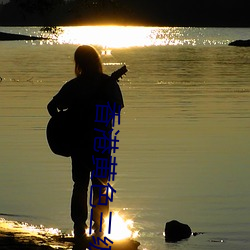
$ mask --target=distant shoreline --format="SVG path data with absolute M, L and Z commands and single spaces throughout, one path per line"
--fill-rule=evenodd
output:
M 32 36 L 18 34 L 14 34 L 10 33 L 0 32 L 0 41 L 7 41 L 24 40 L 42 40 L 47 38 Z

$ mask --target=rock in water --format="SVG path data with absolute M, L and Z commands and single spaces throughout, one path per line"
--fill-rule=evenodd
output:
M 248 40 L 237 40 L 229 43 L 229 46 L 233 46 L 246 47 L 250 47 L 250 39 Z
M 171 221 L 166 223 L 165 228 L 165 241 L 168 242 L 175 242 L 179 241 L 183 239 L 186 239 L 190 237 L 192 233 L 191 228 L 186 224 L 181 223 L 175 220 L 173 220 Z

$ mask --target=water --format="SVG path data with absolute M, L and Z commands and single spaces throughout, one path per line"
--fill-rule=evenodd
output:
M 249 151 L 250 147 L 250 48 L 240 48 L 227 46 L 228 42 L 237 39 L 249 39 L 250 29 L 194 28 L 142 28 L 142 32 L 134 39 L 127 27 L 129 45 L 118 43 L 110 45 L 108 39 L 101 40 L 97 45 L 99 51 L 108 46 L 112 51 L 112 56 L 103 55 L 104 69 L 109 74 L 125 62 L 130 70 L 127 75 L 120 83 L 125 102 L 119 134 L 120 148 L 116 154 L 118 164 L 117 175 L 114 187 L 117 191 L 111 209 L 134 221 L 135 228 L 140 231 L 141 249 L 149 250 L 184 249 L 249 249 L 250 245 L 249 235 L 250 227 L 249 215 L 250 203 L 249 193 L 250 161 Z M 46 110 L 46 105 L 64 82 L 74 77 L 73 53 L 80 41 L 68 40 L 64 37 L 59 43 L 33 42 L 0 42 L 0 60 L 2 81 L 0 85 L 0 184 L 0 213 L 12 214 L 4 217 L 59 228 L 65 231 L 70 231 L 72 226 L 70 219 L 71 174 L 70 159 L 53 155 L 48 148 L 45 136 L 45 130 L 49 117 Z M 193 231 L 205 233 L 176 244 L 165 243 L 162 233 L 166 222 L 174 219 L 189 224 Z M 9 31 L 30 34 L 38 34 L 38 28 L 34 27 L 19 28 L 14 27 L 1 27 L 0 31 Z M 151 36 L 149 45 L 148 34 Z M 98 43 L 93 39 L 92 43 Z

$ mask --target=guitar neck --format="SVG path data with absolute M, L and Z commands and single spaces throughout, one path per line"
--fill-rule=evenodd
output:
M 119 69 L 113 72 L 110 77 L 111 77 L 112 80 L 118 81 L 120 77 L 121 79 L 123 75 L 126 74 L 127 70 L 128 72 L 126 65 L 123 66 Z

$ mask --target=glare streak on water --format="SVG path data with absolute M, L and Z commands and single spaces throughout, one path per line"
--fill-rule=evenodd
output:
M 109 47 L 113 48 L 120 47 L 143 46 L 149 46 L 184 45 L 190 45 L 194 46 L 199 45 L 225 45 L 229 43 L 232 38 L 232 29 L 229 30 L 225 29 L 200 28 L 166 27 L 130 27 L 110 26 L 106 27 L 104 26 L 92 27 L 83 27 L 65 27 L 63 33 L 58 37 L 59 43 L 90 44 L 100 45 L 104 47 Z M 241 34 L 241 40 L 245 30 L 243 29 Z M 236 40 L 239 34 L 235 33 L 234 35 Z
M 187 27 L 151 27 L 129 26 L 80 26 L 76 27 L 72 26 L 68 26 L 64 27 L 58 27 L 64 32 L 59 32 L 56 38 L 57 42 L 61 44 L 91 44 L 101 46 L 107 48 L 115 48 L 139 46 L 164 46 L 168 45 L 179 46 L 223 46 L 234 40 L 241 39 L 249 39 L 250 30 L 247 28 L 209 28 Z M 39 27 L 0 27 L 0 31 L 28 35 L 43 36 L 47 37 L 48 33 L 41 32 Z M 47 43 L 49 41 L 42 42 L 37 41 L 32 44 Z
M 117 177 L 113 187 L 118 190 L 111 208 L 120 211 L 128 219 L 133 219 L 135 229 L 140 231 L 141 249 L 155 250 L 176 249 L 221 249 L 226 250 L 249 249 L 249 226 L 248 215 L 250 207 L 249 193 L 250 105 L 250 49 L 227 46 L 228 41 L 249 38 L 249 29 L 196 28 L 166 27 L 143 27 L 137 37 L 130 36 L 140 27 L 129 28 L 122 27 L 123 36 L 114 45 L 108 44 L 107 36 L 101 43 L 94 35 L 90 37 L 100 52 L 106 47 L 110 47 L 111 55 L 103 54 L 104 70 L 109 73 L 126 63 L 129 70 L 126 77 L 119 82 L 125 99 L 125 109 L 123 110 L 119 136 L 120 148 L 117 154 Z M 48 148 L 45 136 L 45 128 L 49 118 L 46 108 L 47 103 L 63 84 L 74 76 L 73 54 L 78 44 L 84 41 L 88 27 L 78 28 L 80 40 L 66 40 L 52 45 L 38 42 L 0 42 L 1 76 L 3 80 L 0 84 L 0 184 L 0 213 L 30 215 L 29 222 L 70 231 L 72 224 L 70 220 L 69 205 L 72 185 L 71 178 L 70 159 L 54 156 Z M 193 230 L 206 233 L 177 244 L 165 244 L 162 234 L 165 222 L 173 219 L 177 219 L 190 225 Z M 1 30 L 23 33 L 24 28 L 1 27 Z M 26 27 L 24 32 L 38 34 L 38 27 Z M 64 27 L 66 33 L 75 32 L 76 28 Z M 130 46 L 125 46 L 125 37 Z M 94 26 L 91 32 L 95 32 Z M 147 36 L 149 40 L 143 40 Z

